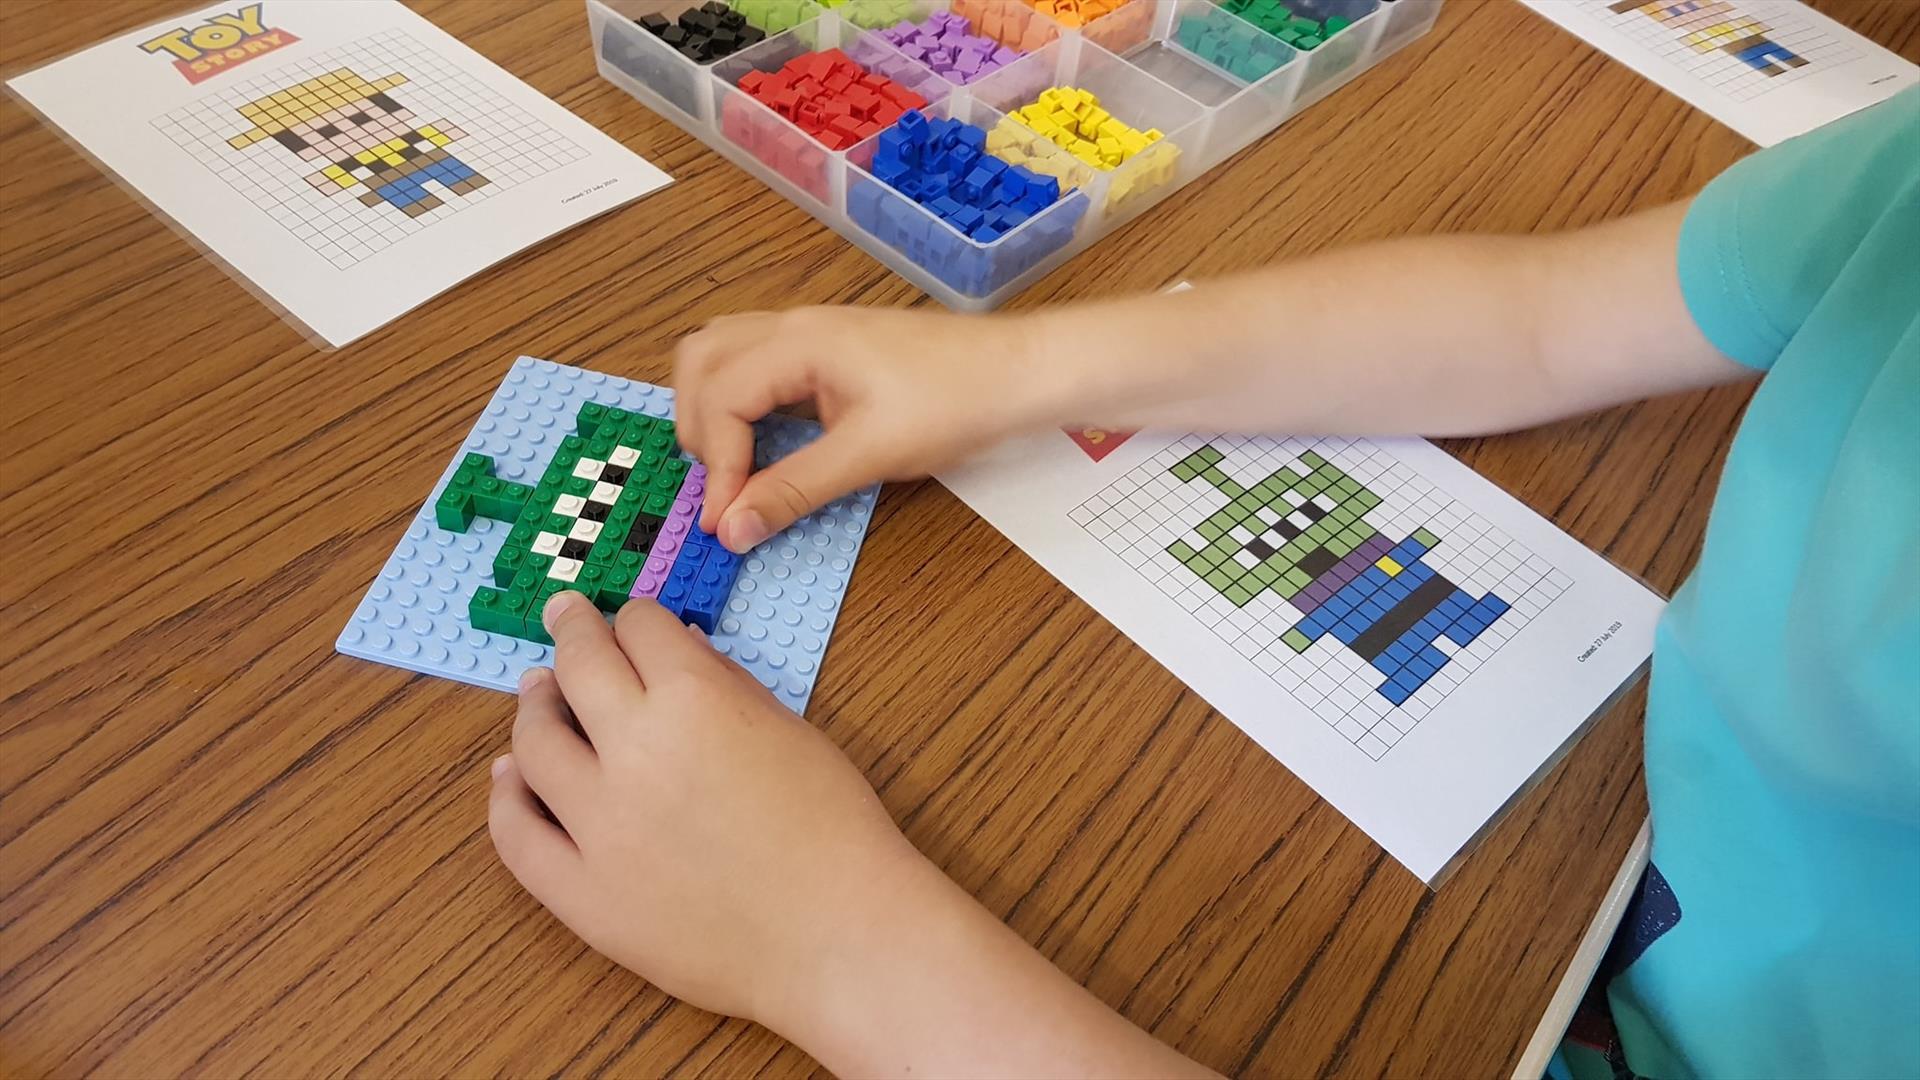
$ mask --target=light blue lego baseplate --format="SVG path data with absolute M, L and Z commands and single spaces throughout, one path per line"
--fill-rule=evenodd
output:
M 518 360 L 445 470 L 335 644 L 340 653 L 493 689 L 513 691 L 526 668 L 552 664 L 552 647 L 471 628 L 466 615 L 474 589 L 491 582 L 491 564 L 511 525 L 477 518 L 464 534 L 437 527 L 433 505 L 462 455 L 470 451 L 493 456 L 499 478 L 535 485 L 563 437 L 573 431 L 578 406 L 590 400 L 660 417 L 671 417 L 674 397 L 670 389 L 524 356 Z M 812 692 L 833 626 L 871 517 L 878 488 L 868 488 L 826 506 L 749 553 L 712 640 L 714 647 L 739 663 L 795 712 L 803 711 Z M 757 425 L 756 467 L 781 458 L 819 435 L 817 424 L 775 415 Z

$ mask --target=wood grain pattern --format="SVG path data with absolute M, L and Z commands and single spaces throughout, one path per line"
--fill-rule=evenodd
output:
M 513 356 L 521 352 L 660 381 L 675 338 L 719 313 L 802 302 L 925 304 L 913 288 L 595 76 L 579 4 L 442 0 L 418 6 L 440 25 L 673 173 L 676 185 L 510 260 L 344 351 L 320 354 L 10 99 L 0 106 L 0 552 L 0 1075 L 797 1075 L 818 1066 L 766 1031 L 680 1006 L 589 952 L 521 893 L 494 858 L 484 830 L 485 768 L 508 740 L 508 698 L 335 656 L 331 640 Z M 1492 1075 L 1511 1067 L 1642 814 L 1638 692 L 1597 722 L 1578 748 L 1517 804 L 1446 887 L 1432 894 L 1236 730 L 934 483 L 886 490 L 811 716 L 855 757 L 917 845 L 1067 971 L 1161 1037 L 1219 1069 L 1253 1075 Z M 1511 2 L 1453 0 L 1433 34 L 1084 254 L 1018 300 L 1023 307 L 1163 286 L 1361 239 L 1438 231 L 1530 231 L 1588 223 L 1690 193 L 1748 149 L 1736 136 Z M 1694 558 L 1722 453 L 1745 399 L 1731 390 L 1678 397 L 1449 449 L 1656 588 L 1672 590 Z M 15 71 L 169 14 L 166 4 L 13 0 L 0 8 L 0 67 Z M 1834 1 L 1818 5 L 1907 56 L 1920 54 L 1920 4 Z

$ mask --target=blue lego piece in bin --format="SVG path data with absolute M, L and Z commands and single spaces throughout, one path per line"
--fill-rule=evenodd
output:
M 875 185 L 856 172 L 849 181 L 848 212 L 861 227 L 959 291 L 978 296 L 996 290 L 1070 242 L 1088 205 L 1084 196 L 1075 192 L 1062 193 L 1055 179 L 1038 177 L 1025 169 L 984 154 L 986 131 L 951 118 L 929 119 L 917 111 L 906 114 L 879 137 L 880 150 L 868 170 L 881 184 Z M 920 204 L 941 220 L 936 223 L 902 205 L 899 196 Z M 1020 227 L 1038 215 L 1033 228 Z

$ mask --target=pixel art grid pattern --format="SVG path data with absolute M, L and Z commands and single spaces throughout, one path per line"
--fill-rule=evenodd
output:
M 533 117 L 403 31 L 392 30 L 236 81 L 189 105 L 155 118 L 152 126 L 335 267 L 344 270 L 470 205 L 588 156 L 588 151 Z M 288 93 L 305 83 L 322 92 L 347 86 L 349 94 L 382 95 L 384 101 L 363 111 L 369 118 L 325 139 L 308 131 L 296 142 L 283 130 L 302 117 Z M 385 104 L 405 111 L 407 118 L 390 124 Z M 373 160 L 356 161 L 335 156 L 345 150 L 360 151 Z M 304 158 L 298 142 L 320 143 L 328 148 L 309 147 Z
M 1770 8 L 1763 17 L 1739 0 L 1583 0 L 1600 20 L 1734 100 L 1746 101 L 1819 69 L 1844 63 L 1858 56 L 1850 47 L 1789 12 Z
M 1365 440 L 1333 438 L 1311 440 L 1189 435 L 1165 447 L 1071 511 L 1068 517 L 1293 697 L 1374 760 L 1379 760 L 1461 683 L 1572 584 L 1571 579 L 1444 494 L 1399 460 Z M 1240 575 L 1244 562 L 1211 581 L 1180 555 L 1192 550 L 1201 524 L 1218 518 L 1236 498 L 1203 478 L 1183 480 L 1176 468 L 1213 460 L 1229 482 L 1251 493 L 1283 467 L 1305 474 L 1300 462 L 1321 460 L 1379 499 L 1353 500 L 1351 493 L 1328 490 L 1326 503 L 1365 509 L 1358 516 L 1381 550 L 1356 545 L 1352 554 L 1373 565 L 1384 558 L 1414 593 L 1429 581 L 1455 586 L 1472 606 L 1485 598 L 1498 598 L 1466 632 L 1434 635 L 1433 645 L 1445 658 L 1411 682 L 1395 685 L 1378 664 L 1355 651 L 1353 636 L 1309 623 L 1307 593 L 1297 594 L 1301 606 L 1281 596 L 1310 578 L 1240 593 L 1228 579 Z M 1292 532 L 1283 514 L 1261 513 L 1277 529 L 1276 542 Z M 1250 541 L 1258 551 L 1264 534 L 1230 538 L 1234 548 Z M 1313 577 L 1324 577 L 1332 567 L 1312 566 Z M 1326 509 L 1306 509 L 1316 520 Z
M 573 433 L 581 404 L 596 402 L 663 419 L 671 416 L 673 395 L 669 389 L 521 356 L 442 475 L 337 640 L 336 648 L 345 654 L 493 689 L 513 691 L 526 668 L 552 664 L 551 646 L 475 629 L 468 622 L 468 604 L 477 589 L 492 586 L 494 561 L 513 525 L 477 517 L 463 533 L 437 526 L 435 504 L 468 452 L 490 455 L 500 479 L 534 485 L 565 437 Z M 874 506 L 876 487 L 831 503 L 747 554 L 711 638 L 714 647 L 742 665 L 788 707 L 800 713 L 807 704 Z M 795 451 L 818 435 L 816 424 L 776 415 L 758 425 L 756 464 L 764 465 Z

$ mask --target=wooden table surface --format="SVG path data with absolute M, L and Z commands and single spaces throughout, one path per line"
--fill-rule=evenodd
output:
M 675 185 L 497 266 L 349 348 L 322 354 L 9 98 L 0 109 L 0 543 L 0 1075 L 801 1074 L 818 1066 L 767 1031 L 679 1005 L 589 951 L 524 895 L 494 857 L 484 822 L 487 763 L 508 746 L 510 698 L 335 655 L 331 642 L 513 357 L 522 353 L 663 381 L 673 340 L 720 313 L 806 302 L 925 305 L 916 290 L 595 75 L 580 3 L 422 2 L 432 20 L 675 175 Z M 914 843 L 1077 980 L 1182 1051 L 1231 1074 L 1488 1076 L 1511 1068 L 1643 814 L 1639 691 L 1613 710 L 1504 818 L 1443 888 L 1432 893 L 1220 716 L 934 482 L 886 489 L 809 716 L 862 766 Z M 1190 186 L 1018 298 L 1016 308 L 1162 287 L 1360 239 L 1441 231 L 1531 231 L 1588 223 L 1690 194 L 1749 148 L 1739 137 L 1509 1 L 1452 0 L 1433 34 Z M 1746 398 L 1723 389 L 1448 448 L 1608 558 L 1670 592 L 1694 559 L 1722 454 Z M 0 7 L 0 70 L 14 72 L 170 14 L 166 3 L 12 1 Z M 1920 3 L 1828 1 L 1818 5 L 1905 56 L 1920 54 Z

